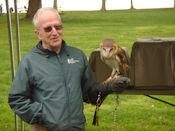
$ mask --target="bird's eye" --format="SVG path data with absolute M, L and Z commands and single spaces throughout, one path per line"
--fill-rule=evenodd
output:
M 112 47 L 109 52 L 110 52 L 114 49 Z
M 106 49 L 104 48 L 102 49 L 106 51 Z

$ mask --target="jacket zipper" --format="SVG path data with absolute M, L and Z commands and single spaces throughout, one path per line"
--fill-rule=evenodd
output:
M 57 55 L 58 63 L 60 64 L 62 73 L 64 80 L 64 85 L 66 89 L 66 96 L 67 94 L 66 100 L 68 113 L 69 120 L 68 118 L 69 124 L 70 125 L 71 124 L 70 119 L 70 103 L 69 98 L 70 92 L 68 87 L 67 86 L 65 74 L 63 67 L 64 68 L 63 62 L 60 57 L 60 55 Z M 68 128 L 70 128 L 69 126 Z

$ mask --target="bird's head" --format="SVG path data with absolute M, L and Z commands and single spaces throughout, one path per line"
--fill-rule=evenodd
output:
M 118 45 L 113 39 L 104 39 L 100 44 L 100 53 L 101 57 L 106 58 L 104 59 L 109 59 L 113 57 L 115 57 L 113 56 L 117 53 Z

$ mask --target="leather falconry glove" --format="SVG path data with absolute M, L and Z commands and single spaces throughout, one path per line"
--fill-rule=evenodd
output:
M 130 80 L 129 78 L 120 76 L 121 77 L 116 78 L 118 79 L 112 79 L 114 80 L 107 81 L 103 83 L 97 83 L 94 85 L 92 87 L 89 91 L 89 96 L 88 94 L 90 102 L 90 103 L 95 104 L 96 104 L 97 97 L 99 92 L 101 92 L 101 96 L 102 102 L 108 94 L 116 93 L 120 93 L 124 90 L 130 86 Z
M 114 80 L 107 81 L 101 84 L 98 89 L 99 91 L 105 93 L 105 94 L 108 93 L 106 94 L 117 93 L 121 93 L 125 88 L 129 87 L 130 83 L 130 79 L 128 77 L 124 77 L 120 76 L 116 79 L 112 79 Z
M 98 114 L 97 116 L 99 108 L 107 95 L 109 94 L 116 93 L 121 93 L 125 88 L 129 87 L 130 79 L 126 77 L 119 77 L 116 79 L 110 80 L 103 82 L 105 83 L 99 84 L 95 84 L 97 85 L 93 88 L 95 89 L 99 92 L 98 95 L 97 100 L 96 98 L 96 103 L 95 103 L 94 99 L 91 99 L 91 103 L 96 104 L 96 106 L 95 112 L 94 115 L 92 124 L 94 125 L 98 125 Z

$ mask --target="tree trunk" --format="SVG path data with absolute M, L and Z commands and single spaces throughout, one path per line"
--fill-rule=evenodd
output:
M 106 11 L 106 0 L 102 0 L 102 4 L 101 11 Z
M 53 7 L 57 10 L 58 9 L 57 4 L 57 0 L 54 0 L 54 4 Z
M 29 0 L 29 4 L 26 16 L 26 18 L 32 18 L 38 9 L 41 8 L 41 0 Z
M 134 9 L 133 4 L 133 0 L 131 0 L 131 9 Z

